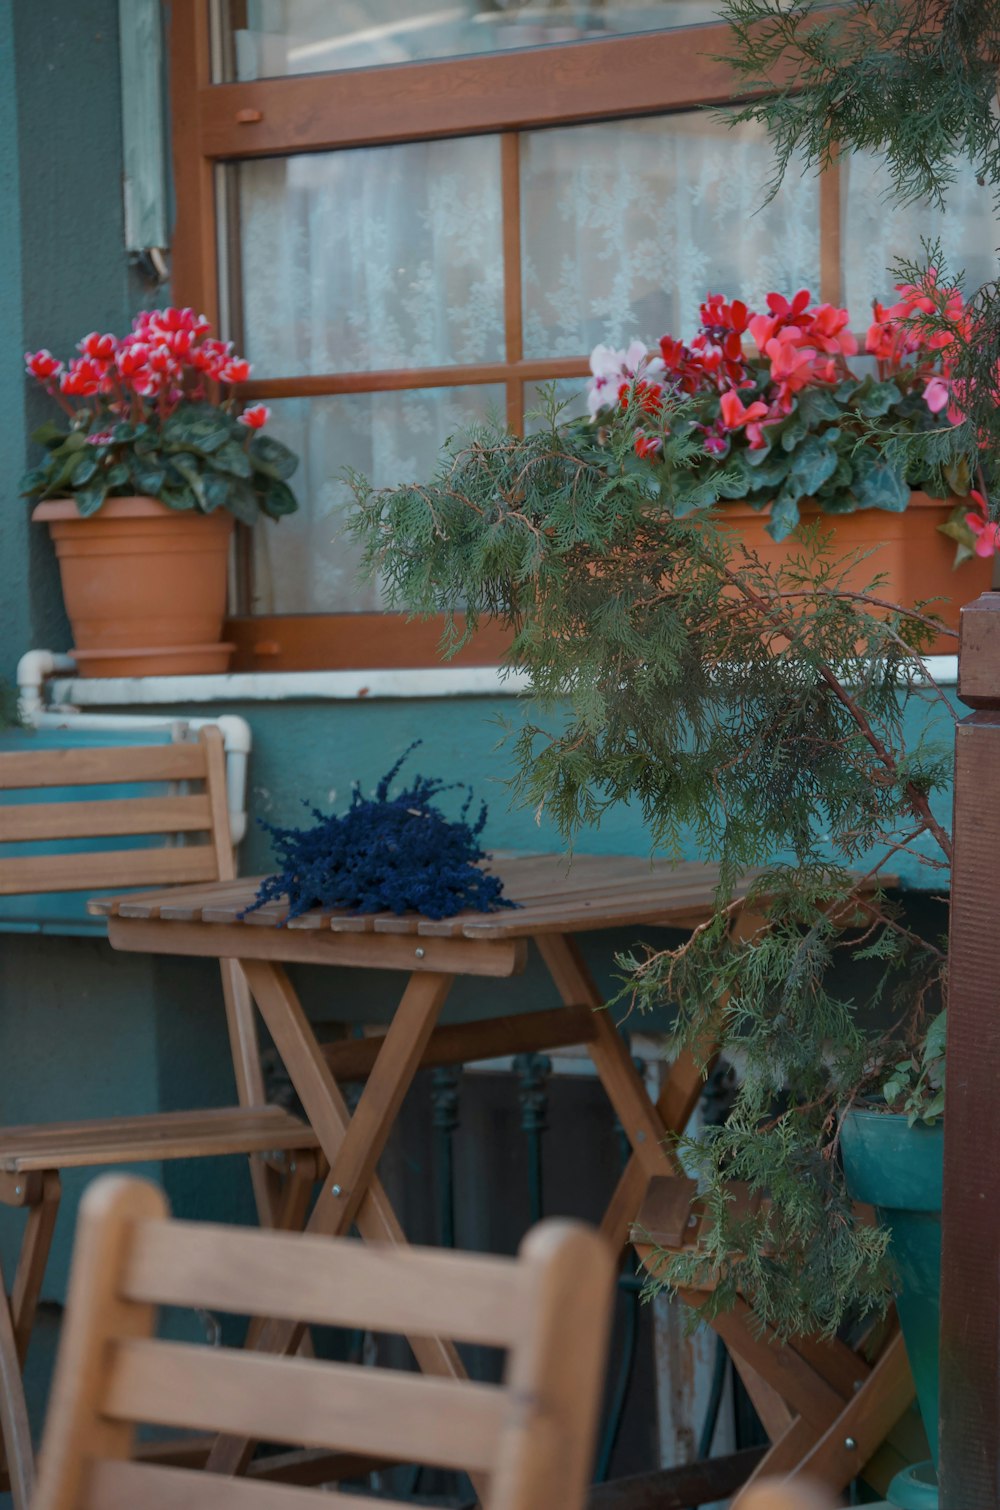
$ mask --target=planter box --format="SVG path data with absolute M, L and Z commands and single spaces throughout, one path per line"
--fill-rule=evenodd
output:
M 958 631 L 960 608 L 992 587 L 994 559 L 976 557 L 954 568 L 955 543 L 937 529 L 951 517 L 955 499 L 937 500 L 916 492 L 902 514 L 873 508 L 842 515 L 823 514 L 816 509 L 802 511 L 809 521 L 817 520 L 824 531 L 832 534 L 831 555 L 833 560 L 860 549 L 871 553 L 847 574 L 847 585 L 862 591 L 876 575 L 885 574 L 886 580 L 874 595 L 908 607 L 929 599 L 941 600 L 927 605 L 927 612 L 940 617 L 947 628 Z M 722 505 L 720 515 L 733 524 L 743 542 L 768 566 L 779 566 L 796 549 L 796 535 L 777 543 L 766 533 L 767 514 L 740 503 Z M 958 640 L 941 633 L 929 648 L 931 654 L 957 654 Z

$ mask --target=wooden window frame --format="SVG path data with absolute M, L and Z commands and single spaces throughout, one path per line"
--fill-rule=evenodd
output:
M 519 133 L 527 129 L 664 114 L 736 101 L 734 75 L 719 59 L 728 38 L 719 23 L 469 57 L 232 83 L 212 83 L 212 0 L 173 0 L 169 7 L 170 73 L 176 218 L 173 252 L 174 301 L 195 306 L 218 325 L 220 300 L 216 166 L 253 158 L 484 134 L 500 137 L 503 223 L 503 309 L 506 344 L 504 361 L 415 369 L 311 375 L 250 381 L 242 396 L 261 399 L 491 384 L 504 384 L 508 424 L 522 424 L 525 384 L 587 375 L 588 356 L 526 361 L 523 355 L 520 217 Z M 236 642 L 235 670 L 352 669 L 435 665 L 444 621 L 415 623 L 398 614 L 331 613 L 302 615 L 240 615 L 227 622 L 227 637 Z M 821 298 L 840 301 L 840 176 L 835 168 L 820 175 Z M 508 639 L 498 628 L 486 626 L 452 663 L 470 665 L 496 665 Z

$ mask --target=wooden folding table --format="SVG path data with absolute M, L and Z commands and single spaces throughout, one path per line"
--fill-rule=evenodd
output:
M 406 1239 L 375 1170 L 414 1074 L 424 1064 L 461 1063 L 531 1049 L 585 1044 L 633 1150 L 603 1219 L 603 1231 L 623 1251 L 645 1198 L 658 1181 L 685 1224 L 693 1190 L 676 1161 L 668 1136 L 684 1130 L 703 1088 L 702 1070 L 689 1053 L 679 1055 L 653 1102 L 580 954 L 574 934 L 649 924 L 689 930 L 712 915 L 718 872 L 714 867 L 613 856 L 542 856 L 497 854 L 491 862 L 515 908 L 434 920 L 414 914 L 357 915 L 317 910 L 286 923 L 286 908 L 276 903 L 247 914 L 258 885 L 255 880 L 203 885 L 93 903 L 93 911 L 108 915 L 110 943 L 119 950 L 236 959 L 330 1166 L 307 1226 L 313 1232 L 336 1236 L 355 1226 L 364 1240 L 401 1244 Z M 845 1376 L 852 1399 L 869 1372 L 853 1353 L 813 1344 L 804 1352 L 773 1348 L 751 1328 L 720 1319 L 757 1406 L 771 1415 L 773 1437 L 798 1423 L 795 1457 L 804 1456 L 836 1418 Z M 399 970 L 409 977 L 388 1029 L 381 1039 L 320 1044 L 285 971 L 293 963 Z M 529 942 L 540 952 L 563 1006 L 440 1029 L 437 1021 L 452 984 L 459 975 L 512 978 L 524 969 Z M 413 1337 L 410 1342 L 421 1369 L 458 1378 L 463 1367 L 449 1338 Z M 259 1330 L 255 1345 L 274 1352 L 291 1351 L 300 1343 L 304 1327 L 289 1321 L 270 1321 Z M 229 1440 L 217 1442 L 208 1466 L 219 1472 L 240 1472 L 249 1459 L 251 1443 Z M 337 1079 L 367 1080 L 352 1116 Z M 806 1416 L 785 1400 L 806 1397 Z M 785 1473 L 793 1466 L 787 1452 L 778 1458 Z M 735 926 L 754 927 L 744 911 Z

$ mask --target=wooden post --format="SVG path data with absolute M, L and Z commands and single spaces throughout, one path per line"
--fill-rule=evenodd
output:
M 1000 593 L 987 593 L 962 611 L 958 697 L 974 711 L 957 726 L 956 751 L 945 1142 L 940 1402 L 942 1510 L 1000 1510 L 1000 1116 L 996 1100 L 1000 1078 L 1000 963 L 997 958 L 1000 857 Z

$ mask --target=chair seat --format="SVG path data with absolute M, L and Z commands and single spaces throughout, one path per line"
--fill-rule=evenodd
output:
M 57 1169 L 190 1157 L 315 1148 L 319 1142 L 309 1125 L 276 1105 L 246 1109 L 238 1107 L 23 1126 L 0 1129 L 0 1171 L 12 1174 Z

